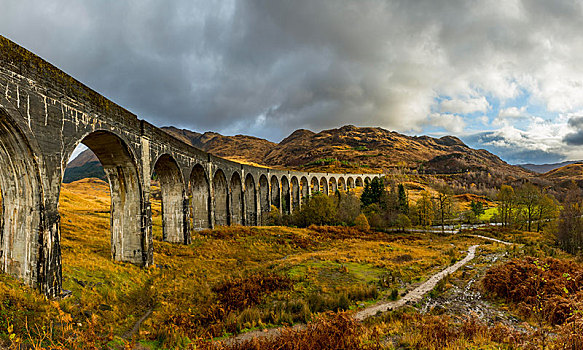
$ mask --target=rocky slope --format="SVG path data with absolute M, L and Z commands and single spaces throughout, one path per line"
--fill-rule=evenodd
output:
M 430 173 L 442 173 L 449 174 L 473 171 L 482 171 L 519 178 L 532 175 L 528 170 L 508 164 L 493 154 L 485 150 L 476 150 L 467 146 L 458 138 L 451 136 L 436 138 L 425 136 L 409 136 L 380 128 L 366 127 L 357 127 L 350 125 L 339 128 L 326 130 L 317 133 L 303 129 L 297 130 L 277 144 L 253 137 L 239 135 L 230 137 L 212 133 L 202 134 L 174 128 L 162 128 L 167 132 L 186 141 L 194 146 L 214 154 L 236 160 L 242 160 L 267 166 L 291 168 L 313 171 L 375 171 L 379 172 L 404 167 Z
M 213 132 L 199 133 L 184 129 L 180 129 L 173 127 L 162 127 L 163 130 L 188 144 L 221 157 L 240 162 L 249 163 L 262 164 L 266 155 L 276 144 L 267 140 L 245 135 L 226 136 Z

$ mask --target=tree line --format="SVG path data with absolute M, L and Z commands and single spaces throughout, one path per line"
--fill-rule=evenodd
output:
M 454 199 L 454 191 L 446 183 L 438 184 L 434 191 L 423 190 L 415 201 L 410 201 L 405 184 L 380 178 L 376 178 L 366 183 L 361 196 L 357 196 L 354 191 L 345 192 L 337 190 L 334 195 L 328 196 L 321 193 L 314 193 L 303 201 L 300 209 L 295 211 L 290 215 L 283 215 L 273 206 L 267 222 L 272 225 L 285 225 L 303 227 L 314 225 L 329 225 L 356 226 L 363 229 L 372 228 L 376 230 L 396 229 L 402 231 L 414 226 L 421 227 L 440 226 L 444 233 L 446 225 L 458 225 L 462 223 L 477 223 L 488 221 L 505 228 L 536 232 L 547 230 L 554 234 L 560 247 L 570 253 L 579 254 L 583 249 L 583 191 L 574 184 L 561 204 L 546 190 L 529 182 L 514 187 L 510 185 L 501 185 L 494 197 L 497 205 L 489 220 L 484 219 L 485 208 L 483 200 L 472 200 L 468 209 L 462 210 Z

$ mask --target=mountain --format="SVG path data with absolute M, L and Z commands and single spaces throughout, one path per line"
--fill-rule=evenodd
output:
M 375 127 L 357 127 L 348 125 L 340 128 L 325 130 L 318 133 L 303 129 L 297 130 L 278 143 L 246 135 L 226 136 L 212 132 L 199 133 L 172 127 L 164 127 L 163 130 L 191 145 L 213 154 L 239 162 L 277 168 L 288 168 L 313 172 L 386 172 L 407 169 L 430 174 L 463 174 L 471 172 L 478 172 L 504 178 L 509 177 L 516 179 L 532 176 L 531 172 L 521 167 L 510 165 L 488 151 L 472 149 L 456 137 L 448 136 L 437 138 L 426 136 L 409 136 Z M 67 180 L 80 173 L 87 164 L 87 170 L 93 170 L 95 159 L 83 151 L 69 166 Z
M 354 172 L 374 171 L 381 172 L 404 167 L 430 173 L 451 174 L 472 171 L 483 171 L 498 175 L 511 176 L 517 178 L 531 176 L 531 172 L 520 167 L 510 165 L 486 150 L 476 150 L 469 147 L 456 137 L 448 136 L 437 138 L 426 136 L 409 136 L 376 127 L 359 127 L 349 125 L 334 129 L 324 130 L 318 133 L 303 129 L 296 130 L 278 144 L 254 137 L 239 135 L 230 137 L 208 132 L 203 134 L 174 128 L 162 128 L 167 132 L 184 140 L 194 146 L 211 153 L 229 158 L 277 168 L 292 168 L 305 171 Z
M 63 183 L 69 183 L 86 178 L 98 178 L 107 182 L 107 178 L 99 160 L 95 154 L 89 149 L 87 149 L 81 153 L 67 165 L 63 179 Z
M 261 165 L 267 153 L 278 144 L 263 139 L 244 135 L 226 136 L 213 132 L 206 132 L 203 134 L 184 129 L 180 129 L 173 127 L 163 127 L 162 129 L 173 136 L 193 146 L 218 156 L 242 163 L 248 163 Z
M 555 182 L 562 182 L 574 180 L 579 181 L 583 180 L 583 163 L 579 162 L 577 163 L 567 164 L 567 165 L 551 170 L 545 173 L 538 176 L 538 177 Z
M 583 162 L 583 161 L 566 161 L 564 162 L 559 163 L 541 164 L 517 164 L 517 166 L 519 166 L 537 173 L 546 173 L 550 171 L 567 165 L 576 163 Z

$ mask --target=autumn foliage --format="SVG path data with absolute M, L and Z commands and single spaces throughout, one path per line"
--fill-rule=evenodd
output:
M 556 342 L 564 349 L 583 349 L 583 335 L 581 331 L 583 327 L 583 317 L 581 313 L 583 309 L 583 266 L 570 261 L 551 258 L 541 259 L 527 257 L 522 259 L 514 259 L 502 265 L 491 268 L 486 274 L 482 282 L 485 289 L 493 296 L 512 302 L 526 317 L 533 316 L 542 316 L 547 323 L 560 326 L 557 331 L 558 335 Z
M 226 344 L 220 343 L 204 343 L 199 349 L 226 350 L 291 350 L 310 349 L 314 350 L 325 349 L 351 350 L 368 349 L 380 349 L 380 344 L 374 344 L 362 345 L 361 338 L 365 328 L 346 313 L 327 313 L 318 317 L 315 321 L 308 324 L 302 328 L 296 329 L 288 327 L 282 330 L 278 336 L 272 337 L 255 338 L 250 340 Z

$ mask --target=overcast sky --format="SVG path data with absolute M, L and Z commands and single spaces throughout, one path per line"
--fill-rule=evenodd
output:
M 473 147 L 486 148 L 510 162 L 555 162 L 567 159 L 583 159 L 583 4 L 579 1 L 465 1 L 298 0 L 176 1 L 148 0 L 53 0 L 49 1 L 3 0 L 0 12 L 0 34 L 29 49 L 117 103 L 158 126 L 172 125 L 201 132 L 208 130 L 230 135 L 242 133 L 262 137 L 277 142 L 299 127 L 317 131 L 349 124 L 381 127 L 409 134 L 457 135 Z

